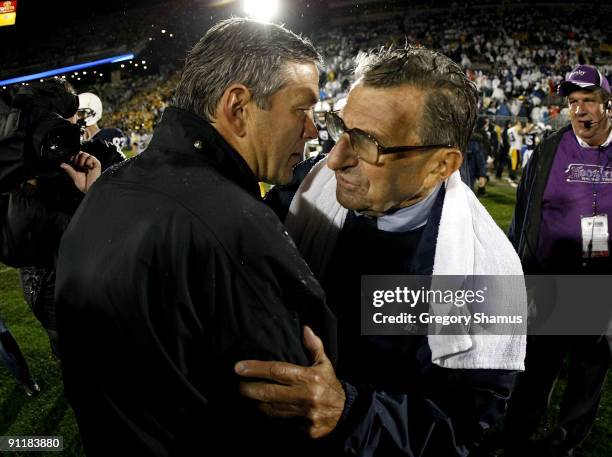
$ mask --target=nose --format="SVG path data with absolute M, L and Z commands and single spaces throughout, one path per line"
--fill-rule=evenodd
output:
M 351 167 L 357 166 L 359 159 L 353 150 L 349 140 L 349 135 L 345 133 L 339 139 L 329 153 L 327 164 L 330 169 L 335 171 Z
M 586 113 L 585 106 L 584 102 L 580 100 L 576 102 L 575 110 L 574 114 L 577 115 L 585 114 Z
M 303 137 L 307 139 L 317 139 L 318 137 L 318 132 L 316 126 L 314 122 L 314 119 L 312 114 L 308 114 L 305 118 L 305 124 L 304 128 Z

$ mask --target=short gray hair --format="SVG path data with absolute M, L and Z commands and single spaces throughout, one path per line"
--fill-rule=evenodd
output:
M 212 122 L 216 108 L 225 90 L 233 84 L 243 84 L 249 89 L 257 106 L 263 109 L 268 109 L 269 97 L 284 86 L 287 77 L 285 74 L 286 64 L 292 62 L 321 64 L 321 57 L 310 42 L 281 26 L 243 18 L 232 18 L 220 22 L 213 26 L 188 53 L 181 78 L 176 90 L 173 102 L 175 106 L 192 112 Z
M 595 91 L 599 92 L 600 96 L 600 100 L 601 100 L 603 104 L 607 104 L 610 99 L 611 101 L 612 97 L 612 93 L 608 92 L 601 88 L 599 88 Z
M 423 91 L 426 97 L 419 134 L 423 144 L 448 144 L 464 151 L 471 135 L 477 115 L 477 93 L 475 85 L 467 77 L 460 67 L 449 58 L 442 54 L 426 48 L 408 45 L 401 48 L 389 47 L 358 54 L 355 72 L 357 81 L 372 87 L 397 87 L 405 84 L 413 86 Z

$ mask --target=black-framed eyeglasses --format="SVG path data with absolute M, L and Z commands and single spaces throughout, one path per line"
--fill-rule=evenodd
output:
M 448 148 L 453 147 L 449 144 L 421 145 L 413 145 L 388 147 L 382 146 L 378 140 L 366 132 L 358 128 L 348 129 L 341 118 L 339 117 L 338 112 L 327 112 L 325 117 L 328 133 L 336 143 L 344 133 L 348 134 L 350 139 L 351 145 L 358 157 L 364 161 L 374 165 L 378 164 L 380 155 L 421 150 L 423 151 L 438 148 Z

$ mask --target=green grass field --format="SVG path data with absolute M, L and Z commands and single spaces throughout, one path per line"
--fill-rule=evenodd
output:
M 61 455 L 74 456 L 83 455 L 74 415 L 63 394 L 59 363 L 51 354 L 46 334 L 42 329 L 23 300 L 16 271 L 0 264 L 0 312 L 21 347 L 33 373 L 43 391 L 36 398 L 28 398 L 23 391 L 15 382 L 3 365 L 0 365 L 0 435 L 29 435 L 62 436 L 64 441 L 64 450 Z M 575 455 L 579 457 L 612 457 L 612 379 L 608 377 L 602 402 L 596 423 L 588 439 Z M 481 199 L 499 225 L 506 230 L 510 222 L 513 208 L 515 190 L 503 183 L 491 182 L 488 188 L 488 195 Z M 557 389 L 553 398 L 553 405 L 547 420 L 552 423 L 558 410 L 561 389 Z M 26 453 L 11 453 L 11 455 L 29 455 Z M 44 453 L 31 453 L 36 456 L 47 455 Z M 46 453 L 52 457 L 59 453 Z M 558 383 L 563 386 L 563 379 Z

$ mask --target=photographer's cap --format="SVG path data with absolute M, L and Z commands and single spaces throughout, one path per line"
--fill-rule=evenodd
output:
M 558 93 L 562 96 L 568 96 L 571 92 L 584 89 L 589 90 L 600 88 L 606 92 L 611 93 L 610 85 L 605 76 L 594 67 L 587 65 L 579 65 L 572 70 L 565 81 L 562 82 L 559 86 Z

